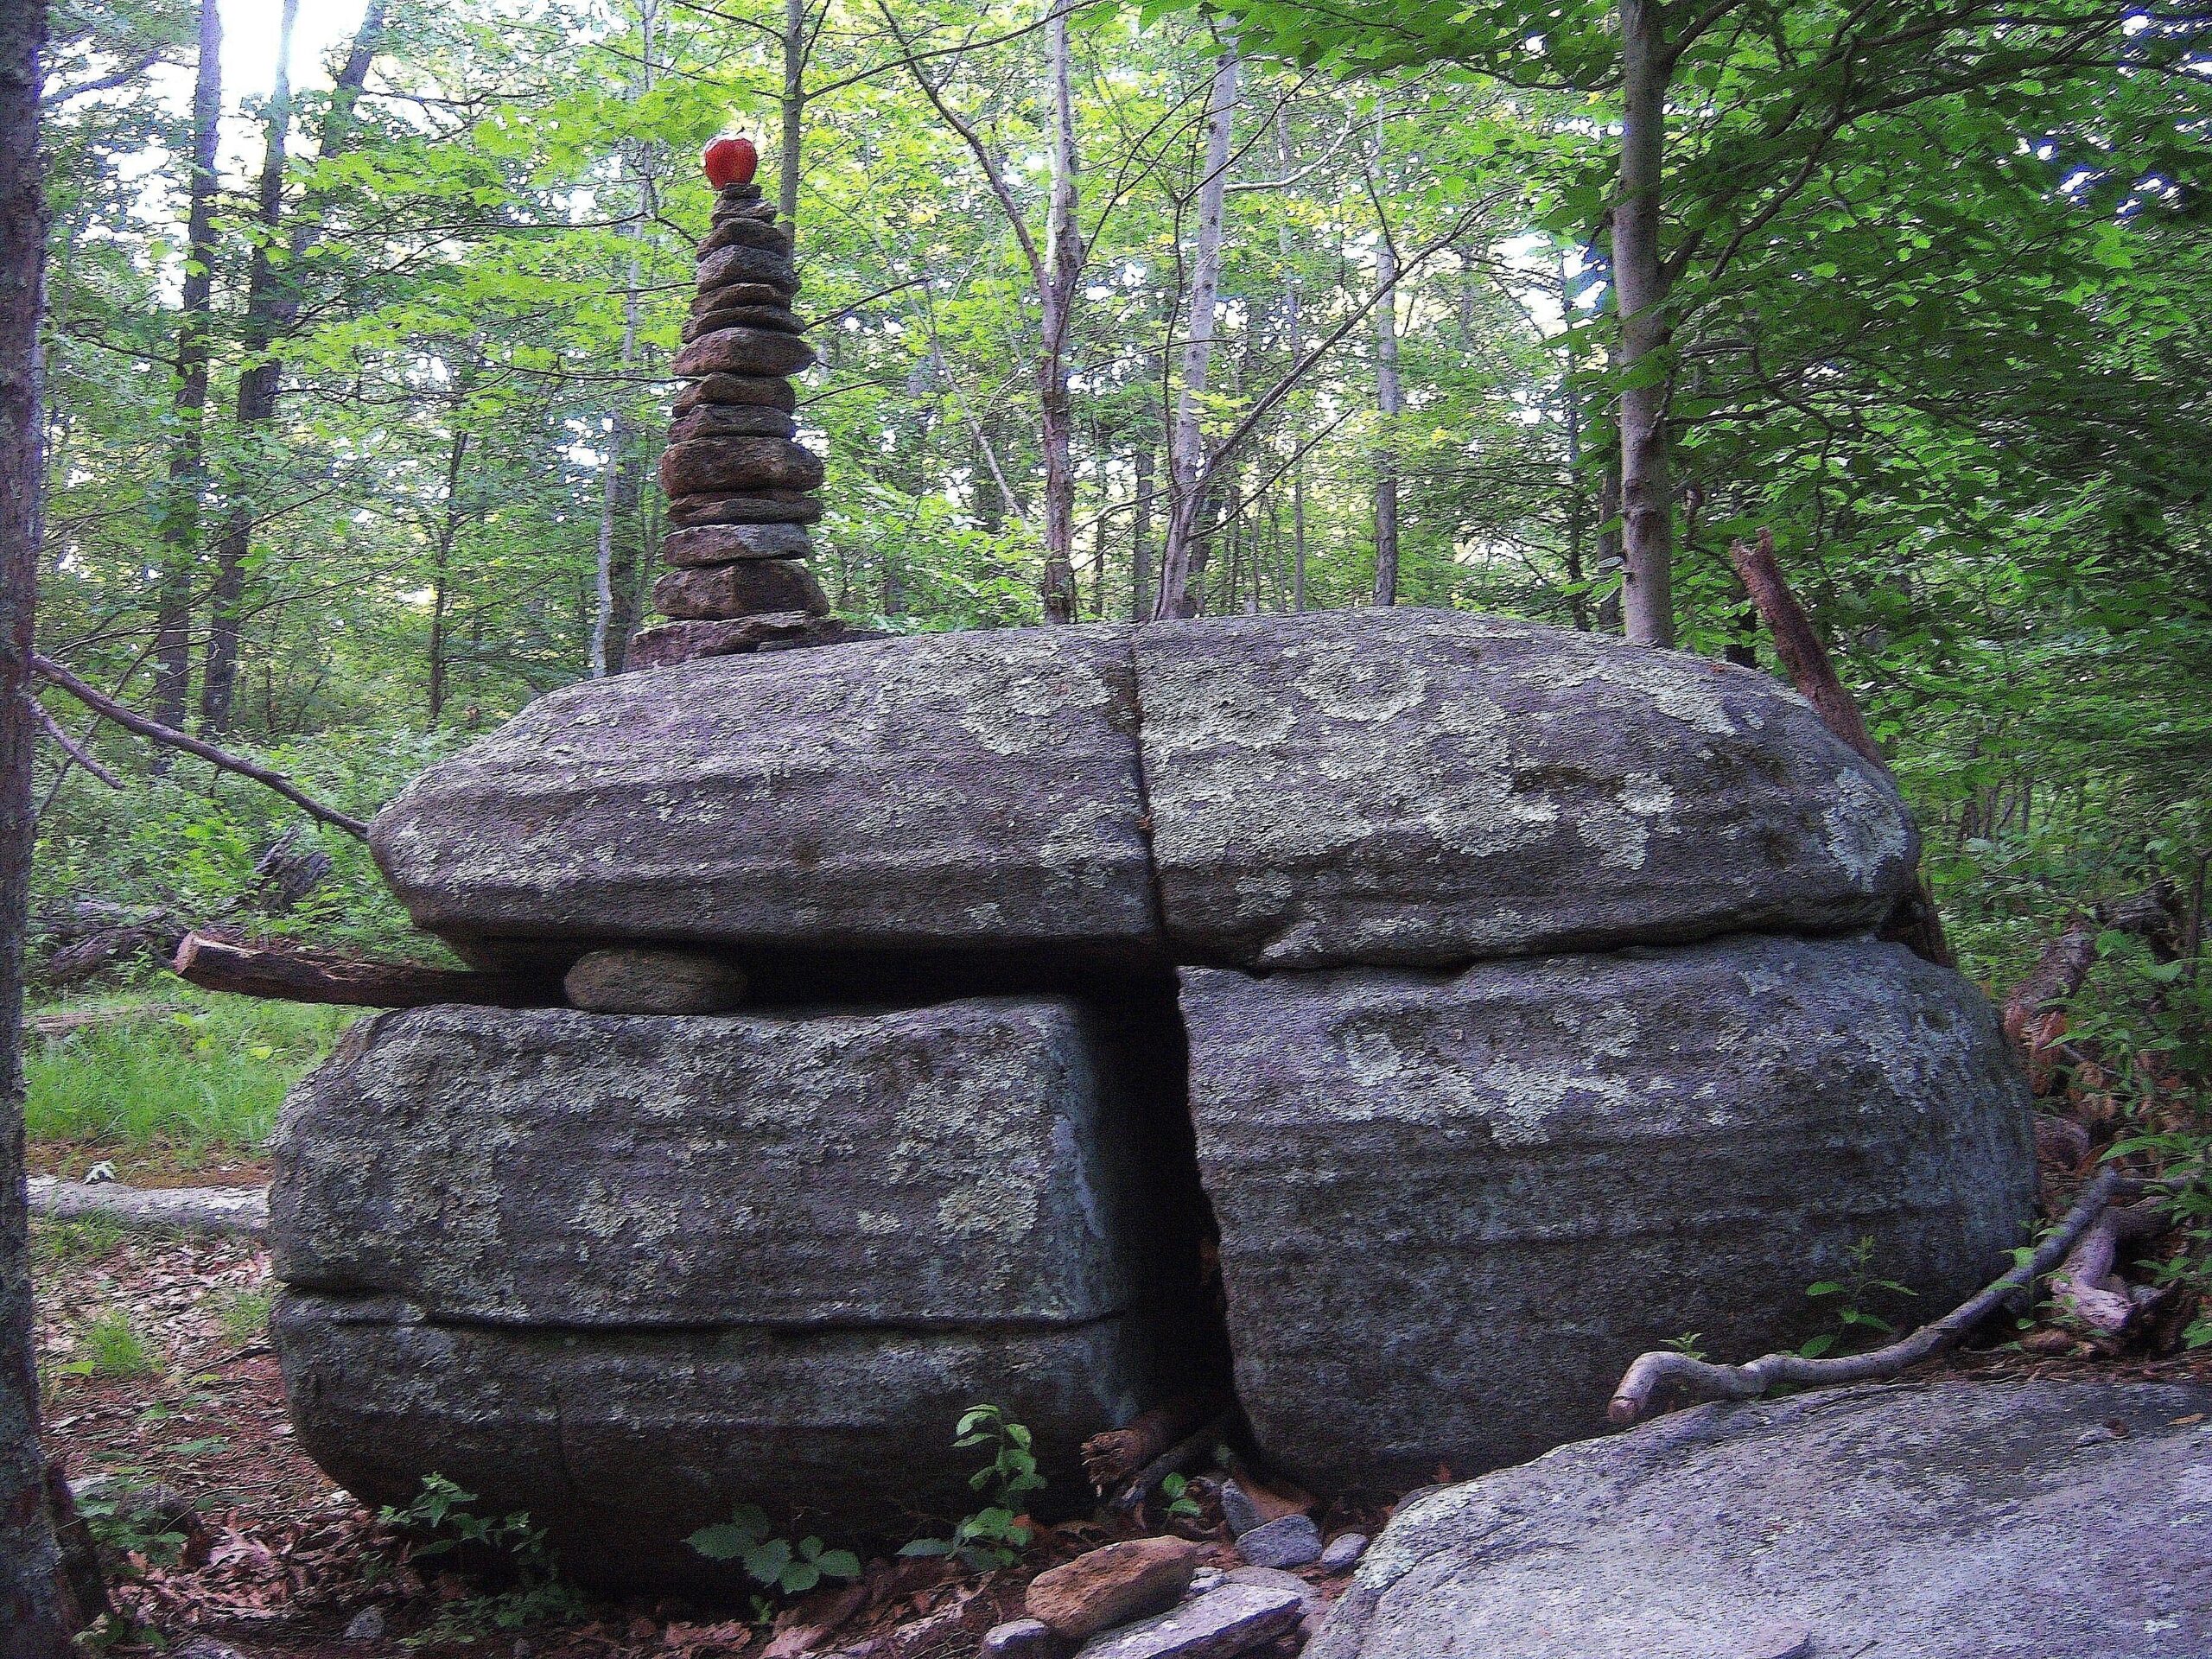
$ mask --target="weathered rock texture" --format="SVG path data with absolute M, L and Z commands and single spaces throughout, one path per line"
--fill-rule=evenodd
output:
M 437 1007 L 365 1020 L 289 1102 L 277 1135 L 270 1236 L 287 1299 L 275 1338 L 302 1446 L 347 1488 L 376 1501 L 402 1501 L 432 1471 L 461 1482 L 494 1514 L 522 1509 L 553 1524 L 567 1568 L 600 1584 L 736 1586 L 681 1541 L 744 1501 L 853 1540 L 912 1535 L 913 1516 L 966 1512 L 975 1454 L 952 1445 L 960 1414 L 988 1401 L 1029 1425 L 1064 1505 L 1081 1489 L 1076 1448 L 1190 1383 L 1205 1351 L 1185 1308 L 1197 1300 L 1197 1208 L 1170 1064 L 1143 1052 L 1122 1021 L 1073 999 L 995 998 L 896 1010 L 696 1017 Z
M 1082 1490 L 1074 1449 L 1104 1424 L 1125 1421 L 1158 1395 L 1154 1342 L 1128 1318 L 1033 1329 L 914 1331 L 859 1328 L 797 1332 L 759 1326 L 699 1331 L 558 1331 L 431 1322 L 398 1299 L 286 1292 L 271 1325 L 300 1446 L 343 1487 L 372 1503 L 405 1503 L 433 1470 L 480 1495 L 485 1513 L 524 1510 L 550 1529 L 564 1571 L 591 1585 L 646 1589 L 742 1588 L 741 1575 L 713 1567 L 683 1541 L 745 1500 L 782 1517 L 802 1512 L 843 1541 L 896 1541 L 970 1511 L 972 1452 L 953 1451 L 951 1429 L 966 1408 L 987 1400 L 1033 1428 L 1045 1472 L 1065 1493 Z
M 856 953 L 964 947 L 989 951 L 1052 945 L 1123 956 L 1152 949 L 1158 938 L 1135 755 L 1135 690 L 1120 630 L 1086 627 L 862 642 L 848 648 L 719 659 L 582 683 L 541 698 L 490 739 L 418 778 L 375 822 L 372 846 L 418 924 L 454 940 L 632 940 Z
M 1309 1485 L 1403 1491 L 1445 1464 L 1461 1472 L 1498 1465 L 1601 1429 L 1610 1390 L 1636 1353 L 1689 1332 L 1713 1354 L 1745 1359 L 1806 1338 L 1822 1318 L 1804 1287 L 1841 1269 L 1855 1241 L 1873 1239 L 1876 1270 L 1916 1290 L 1919 1308 L 1942 1312 L 2001 1270 L 2032 1198 L 2029 1101 L 1987 1001 L 1964 981 L 1891 944 L 1744 936 L 1687 948 L 1486 963 L 1454 977 L 1384 969 L 1254 978 L 1224 970 L 1187 971 L 1183 995 L 1201 1175 L 1216 1213 L 1240 1394 L 1263 1448 Z
M 1073 1001 L 1003 998 L 866 1014 L 666 1016 L 436 1007 L 380 1016 L 353 1027 L 333 1060 L 294 1092 L 276 1135 L 272 1233 L 277 1275 L 300 1289 L 400 1294 L 435 1319 L 571 1327 L 729 1325 L 959 1326 L 1078 1324 L 1126 1312 L 1139 1300 L 1151 1215 L 1138 1132 L 1158 1105 L 1125 1097 L 1109 1038 Z
M 542 698 L 494 737 L 425 774 L 378 820 L 378 855 L 418 924 L 454 938 L 604 938 L 858 950 L 977 950 L 1063 939 L 1164 959 L 1307 968 L 1352 963 L 1443 964 L 1539 950 L 1690 939 L 1740 928 L 1827 933 L 1876 924 L 1906 887 L 1916 841 L 1892 786 L 1768 677 L 1581 634 L 1456 613 L 1390 611 L 914 638 L 586 683 Z
M 1923 1659 L 2177 1659 L 2212 1649 L 2212 1389 L 2197 1386 L 2037 1382 L 1943 1384 L 1823 1392 L 1773 1402 L 1700 1407 L 1618 1437 L 1566 1447 L 1533 1464 L 1426 1494 L 1399 1512 L 1333 1610 L 1306 1659 L 1589 1659 L 1595 1655 L 1738 1659 L 1753 1630 L 1803 1632 L 1813 1658 L 1880 1653 Z
M 1450 964 L 1479 956 L 1698 938 L 1740 928 L 1820 931 L 1874 925 L 1895 901 L 1916 860 L 1916 841 L 1891 784 L 1828 733 L 1808 707 L 1763 674 L 1599 636 L 1452 613 L 1398 609 L 1154 626 L 1135 632 L 1145 760 L 1164 911 L 1180 956 L 1278 968 L 1363 963 Z

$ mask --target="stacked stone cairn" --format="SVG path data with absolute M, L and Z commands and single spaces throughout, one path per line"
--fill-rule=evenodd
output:
M 806 560 L 812 549 L 808 526 L 821 518 L 822 461 L 795 440 L 793 376 L 816 361 L 791 306 L 798 285 L 791 237 L 755 183 L 722 188 L 698 252 L 697 287 L 674 369 L 690 384 L 678 395 L 659 477 L 671 504 L 654 605 L 671 621 L 643 630 L 632 639 L 626 666 L 637 670 L 700 658 L 836 642 L 845 636 Z
M 1499 618 L 1395 609 L 928 635 L 714 658 L 565 687 L 416 780 L 377 817 L 370 844 L 414 920 L 477 962 L 566 977 L 565 1007 L 422 1007 L 365 1020 L 287 1104 L 274 1144 L 275 1335 L 299 1444 L 365 1501 L 404 1503 L 432 1471 L 546 1527 L 573 1576 L 621 1588 L 743 1587 L 683 1541 L 744 1503 L 841 1543 L 893 1544 L 973 1509 L 976 1453 L 951 1438 L 967 1407 L 995 1403 L 1034 1430 L 1048 1512 L 1088 1503 L 1078 1446 L 1184 1396 L 1238 1408 L 1254 1465 L 1319 1494 L 1395 1494 L 1603 1432 L 1611 1390 L 1634 1357 L 1688 1331 L 1730 1359 L 1802 1344 L 1824 1321 L 1804 1285 L 1844 1273 L 1860 1239 L 1926 1310 L 1948 1308 L 2005 1267 L 2035 1191 L 2029 1096 L 1993 1008 L 1967 981 L 1875 935 L 1914 880 L 1918 841 L 1893 784 L 1769 676 Z M 689 436 L 671 451 L 679 500 L 795 505 L 750 472 L 695 474 Z M 1312 1558 L 1314 1528 L 1256 1513 L 1235 1524 L 1253 1568 Z

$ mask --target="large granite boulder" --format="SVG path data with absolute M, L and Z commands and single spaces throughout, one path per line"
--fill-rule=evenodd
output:
M 301 1446 L 340 1482 L 372 1502 L 404 1502 L 431 1471 L 461 1481 L 494 1514 L 523 1510 L 552 1527 L 567 1571 L 606 1586 L 735 1587 L 734 1578 L 683 1547 L 689 1532 L 747 1501 L 853 1542 L 907 1537 L 925 1517 L 965 1513 L 976 1455 L 952 1445 L 959 1414 L 977 1403 L 1000 1404 L 1033 1429 L 1063 1509 L 1084 1490 L 1075 1459 L 1080 1442 L 1191 1385 L 1207 1353 L 1198 1320 L 1198 1202 L 1174 1058 L 1145 1052 L 1173 1009 L 1165 999 L 997 998 L 903 1008 L 683 1016 L 432 1007 L 365 1020 L 289 1101 L 277 1135 L 270 1235 L 285 1296 L 274 1338 Z
M 2212 1649 L 2212 1387 L 2050 1382 L 1942 1383 L 1821 1392 L 1775 1402 L 1700 1407 L 1611 1439 L 1567 1446 L 1530 1465 L 1427 1493 L 1402 1508 L 1368 1554 L 1306 1659 L 1833 1659 L 1878 1653 L 1927 1659 L 2179 1659 Z
M 1591 635 L 1454 613 L 1397 610 L 918 637 L 688 664 L 576 685 L 540 699 L 496 734 L 423 775 L 376 820 L 372 845 L 416 921 L 465 947 L 643 939 L 733 947 L 760 956 L 1008 952 L 1306 968 L 1347 963 L 1447 965 L 1508 953 L 1698 938 L 1741 928 L 1823 933 L 1874 925 L 1908 885 L 1916 842 L 1892 785 L 1770 677 Z
M 1001 954 L 1046 947 L 1099 956 L 1151 949 L 1158 933 L 1135 753 L 1135 691 L 1125 639 L 1118 629 L 1089 627 L 863 641 L 844 646 L 696 662 L 579 683 L 540 698 L 493 736 L 424 773 L 376 818 L 371 844 L 417 924 L 460 942 L 638 940 L 855 953 L 959 947 Z
M 769 1325 L 656 1331 L 534 1329 L 430 1321 L 400 1300 L 286 1291 L 271 1323 L 300 1446 L 346 1489 L 372 1503 L 405 1503 L 434 1471 L 480 1496 L 479 1513 L 526 1512 L 550 1529 L 563 1572 L 588 1584 L 617 1589 L 741 1592 L 742 1574 L 706 1561 L 683 1542 L 745 1501 L 849 1545 L 891 1544 L 931 1531 L 939 1537 L 977 1503 L 966 1481 L 976 1455 L 952 1446 L 960 1414 L 980 1402 L 998 1404 L 1033 1431 L 1043 1471 L 1064 1509 L 1084 1487 L 1076 1453 L 1083 1439 L 1159 1402 L 1164 1388 L 1154 1337 L 1135 1316 L 1032 1328 L 914 1330 L 862 1327 L 794 1331 Z
M 1089 1009 L 1066 998 L 990 998 L 902 1010 L 684 1017 L 436 1007 L 365 1020 L 288 1102 L 273 1142 L 272 1240 L 277 1275 L 296 1288 L 401 1295 L 434 1319 L 563 1326 L 890 1324 L 916 1326 L 1081 1323 L 1127 1311 L 1139 1298 L 1147 1241 L 1158 1230 L 1143 1163 L 1160 1103 L 1130 1097 L 1111 1040 Z
M 1431 1478 L 1440 1462 L 1463 1474 L 1508 1463 L 1602 1428 L 1611 1389 L 1636 1353 L 1691 1332 L 1707 1352 L 1743 1359 L 1802 1340 L 1822 1319 L 1805 1287 L 1839 1274 L 1857 1240 L 1873 1240 L 1875 1270 L 1917 1291 L 1919 1308 L 1942 1312 L 2002 1269 L 2033 1197 L 2030 1100 L 1986 1000 L 1964 981 L 1890 944 L 1741 936 L 1689 947 L 1489 962 L 1454 976 L 1386 969 L 1253 978 L 1230 970 L 1187 970 L 1183 996 L 1200 1173 L 1221 1230 L 1220 1252 L 1240 1395 L 1264 1451 L 1316 1488 L 1396 1491 Z
M 1154 626 L 1135 634 L 1144 760 L 1163 911 L 1180 961 L 1231 961 L 1269 969 L 1354 963 L 1441 965 L 1518 952 L 1697 938 L 1739 929 L 1821 932 L 1874 925 L 1911 879 L 1918 845 L 1894 788 L 1878 770 L 1835 741 L 1807 704 L 1764 674 L 1601 636 L 1454 613 L 1395 609 Z

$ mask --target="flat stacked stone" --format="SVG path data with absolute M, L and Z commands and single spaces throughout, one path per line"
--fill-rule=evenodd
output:
M 654 606 L 669 621 L 641 631 L 631 641 L 626 666 L 645 669 L 691 659 L 834 642 L 844 634 L 805 559 L 812 549 L 807 527 L 821 516 L 822 461 L 795 439 L 793 376 L 816 360 L 791 303 L 798 284 L 791 238 L 756 184 L 724 187 L 698 251 L 697 288 L 674 368 L 690 384 L 677 399 L 659 477 L 671 505 Z

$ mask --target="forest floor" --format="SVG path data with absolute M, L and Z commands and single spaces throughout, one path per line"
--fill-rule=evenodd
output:
M 732 1612 L 664 1601 L 577 1602 L 552 1619 L 512 1625 L 513 1605 L 408 1559 L 404 1540 L 323 1476 L 294 1445 L 264 1329 L 272 1285 L 266 1251 L 245 1237 L 128 1232 L 97 1219 L 40 1223 L 33 1230 L 48 1445 L 74 1481 L 99 1478 L 89 1507 L 115 1573 L 114 1598 L 136 1627 L 118 1644 L 132 1650 L 210 1638 L 251 1659 L 335 1659 L 409 1651 L 534 1659 L 603 1659 L 609 1655 L 669 1655 L 673 1659 L 774 1652 L 773 1638 Z M 1022 1584 L 1036 1570 L 1122 1534 L 1091 1522 L 1047 1529 L 1026 1567 L 976 1577 L 936 1560 L 876 1565 L 868 1597 L 826 1649 L 936 1613 L 945 1642 L 883 1649 L 900 1659 L 972 1653 L 976 1631 L 1018 1608 Z M 2126 1380 L 2212 1380 L 2212 1349 L 2157 1358 L 2076 1344 L 2067 1353 L 2005 1349 L 1957 1354 L 1938 1370 L 1987 1378 L 2092 1375 Z M 380 1637 L 348 1640 L 348 1624 L 370 1608 L 384 1616 Z M 152 1517 L 181 1503 L 194 1513 L 181 1529 Z M 1380 1515 L 1331 1516 L 1333 1526 L 1378 1527 Z M 1329 1597 L 1345 1582 L 1311 1570 L 1306 1577 Z M 1220 1565 L 1236 1564 L 1224 1535 L 1216 1535 Z M 946 1622 L 945 1609 L 966 1604 L 968 1616 Z M 222 1659 L 202 1645 L 196 1659 Z
M 111 1593 L 126 1620 L 111 1645 L 132 1653 L 197 1643 L 181 1659 L 223 1659 L 213 1642 L 251 1659 L 362 1659 L 382 1654 L 512 1656 L 512 1659 L 604 1659 L 613 1653 L 692 1659 L 775 1653 L 775 1637 L 736 1611 L 669 1600 L 575 1600 L 554 1617 L 514 1624 L 515 1605 L 427 1563 L 410 1565 L 403 1537 L 329 1481 L 295 1446 L 265 1330 L 272 1284 L 266 1250 L 244 1236 L 130 1232 L 99 1217 L 33 1224 L 47 1446 L 76 1485 L 94 1479 L 86 1510 L 111 1572 Z M 1023 1585 L 1038 1570 L 1142 1527 L 1078 1522 L 1046 1529 L 1022 1567 L 979 1575 L 940 1560 L 871 1563 L 867 1596 L 822 1649 L 865 1643 L 870 1634 L 935 1626 L 942 1640 L 884 1644 L 884 1659 L 965 1659 L 988 1624 L 1018 1616 Z M 348 1640 L 348 1625 L 371 1608 L 384 1616 L 378 1637 Z M 1301 1575 L 1331 1595 L 1346 1581 L 1313 1570 Z M 1381 1514 L 1333 1516 L 1338 1525 L 1380 1526 Z M 822 1603 L 800 1602 L 785 1624 L 804 1624 Z M 1241 1566 L 1224 1535 L 1214 1565 Z M 181 1528 L 167 1517 L 188 1506 L 192 1517 Z

